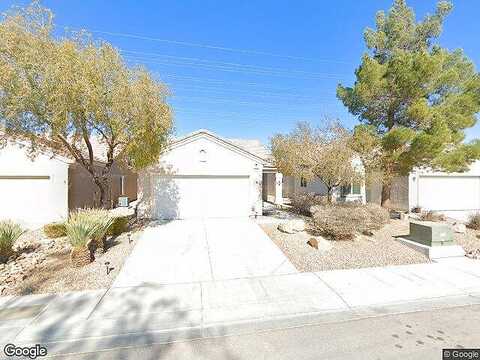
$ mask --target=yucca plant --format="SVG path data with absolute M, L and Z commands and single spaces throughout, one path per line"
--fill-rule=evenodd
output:
M 97 229 L 93 235 L 92 234 L 92 239 L 96 242 L 97 246 L 105 248 L 105 244 L 106 236 L 109 230 L 113 223 L 114 219 L 107 210 L 101 209 L 86 209 L 78 211 L 77 215 L 85 222 L 91 223 Z
M 15 242 L 25 231 L 17 224 L 11 221 L 0 221 L 0 263 L 6 262 L 10 256 L 14 253 L 13 246 Z
M 94 252 L 96 247 L 94 243 L 94 236 L 99 230 L 100 225 L 96 222 L 91 221 L 91 219 L 80 212 L 74 212 L 70 217 L 68 221 L 65 225 L 67 236 L 69 241 L 72 246 L 72 250 L 70 255 L 72 264 L 75 266 L 82 266 L 94 261 Z

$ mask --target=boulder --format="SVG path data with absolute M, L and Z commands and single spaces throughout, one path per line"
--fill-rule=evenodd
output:
M 459 233 L 464 234 L 466 233 L 466 225 L 462 223 L 454 223 L 453 226 L 453 230 L 455 233 Z
M 472 259 L 480 259 L 480 249 L 474 249 L 476 250 L 472 250 L 467 253 L 466 256 Z
M 318 250 L 318 242 L 316 238 L 310 238 L 307 242 L 308 245 Z
M 299 241 L 305 243 L 315 249 L 322 253 L 331 250 L 333 246 L 331 241 L 327 240 L 321 236 L 313 236 L 307 233 L 308 232 L 298 233 L 298 239 L 294 239 Z
M 279 224 L 278 227 L 279 230 L 286 233 L 292 234 L 306 230 L 305 229 L 305 223 L 303 220 L 299 219 L 293 219 L 295 220 L 290 220 Z

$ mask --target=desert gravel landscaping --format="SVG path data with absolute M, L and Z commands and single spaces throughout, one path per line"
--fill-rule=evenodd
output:
M 262 228 L 272 240 L 284 253 L 299 271 L 304 272 L 322 271 L 326 270 L 360 268 L 379 266 L 427 263 L 431 261 L 426 256 L 406 246 L 395 240 L 394 236 L 405 235 L 409 232 L 408 220 L 391 220 L 390 224 L 375 232 L 373 236 L 358 235 L 353 241 L 339 241 L 327 240 L 317 236 L 319 243 L 319 251 L 313 248 L 306 243 L 313 236 L 309 235 L 310 230 L 293 234 L 286 234 L 277 229 L 278 223 L 260 224 Z
M 132 251 L 139 233 L 134 231 L 131 236 L 132 241 L 129 243 L 128 233 L 124 233 L 116 237 L 111 237 L 107 242 L 109 247 L 105 253 L 99 248 L 95 254 L 95 261 L 81 267 L 72 267 L 70 259 L 70 247 L 66 237 L 54 239 L 47 239 L 41 230 L 26 232 L 19 241 L 28 244 L 36 249 L 22 256 L 33 260 L 23 265 L 13 261 L 3 266 L 3 271 L 13 268 L 13 272 L 9 271 L 12 281 L 6 284 L 1 295 L 22 295 L 46 293 L 59 293 L 73 291 L 106 288 L 110 287 L 127 257 Z M 105 262 L 109 262 L 110 271 L 107 275 Z M 32 244 L 42 244 L 41 246 Z

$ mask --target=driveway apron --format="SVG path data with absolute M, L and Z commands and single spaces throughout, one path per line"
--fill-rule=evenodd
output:
M 261 229 L 256 223 L 249 219 L 213 219 L 175 220 L 147 228 L 140 236 L 134 249 L 114 282 L 113 287 L 144 286 L 156 284 L 188 283 L 253 277 L 295 273 L 298 272 L 286 257 Z

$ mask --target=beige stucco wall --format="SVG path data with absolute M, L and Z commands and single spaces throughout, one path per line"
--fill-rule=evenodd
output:
M 409 205 L 409 187 L 408 176 L 402 176 L 394 179 L 392 186 L 391 195 L 391 201 L 392 207 L 398 210 L 408 210 Z M 372 184 L 367 185 L 367 189 L 366 194 L 367 198 L 367 202 L 372 203 L 381 204 L 381 183 L 377 182 Z
M 92 179 L 90 174 L 80 165 L 76 163 L 70 166 L 69 173 L 69 200 L 68 198 L 69 209 L 84 208 L 94 207 L 95 203 L 95 194 L 98 190 Z M 137 200 L 137 175 L 129 170 L 126 170 L 114 165 L 111 170 L 109 199 L 112 207 L 116 205 L 119 196 L 123 195 L 128 196 L 130 201 Z M 125 176 L 124 185 L 124 190 L 125 194 L 121 194 L 120 183 L 120 179 L 122 175 Z

